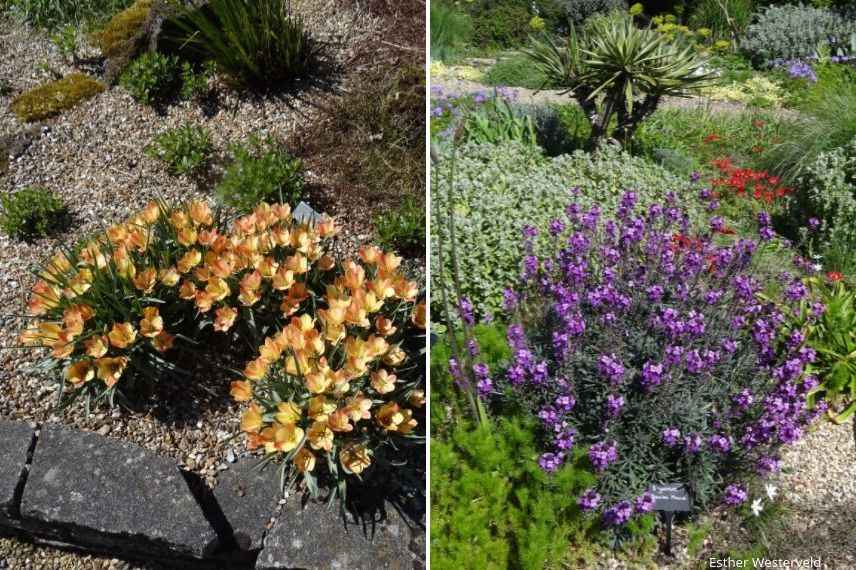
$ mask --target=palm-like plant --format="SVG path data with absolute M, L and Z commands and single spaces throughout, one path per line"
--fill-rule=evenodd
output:
M 579 32 L 572 27 L 566 43 L 562 46 L 546 35 L 543 39 L 534 39 L 527 53 L 551 83 L 560 86 L 575 97 L 591 120 L 592 125 L 591 146 L 597 146 L 607 134 L 613 120 L 618 120 L 612 135 L 623 142 L 629 141 L 638 125 L 655 110 L 663 96 L 686 96 L 711 81 L 710 74 L 703 72 L 704 60 L 690 47 L 679 47 L 651 29 L 637 29 L 630 17 L 598 19 L 589 29 Z

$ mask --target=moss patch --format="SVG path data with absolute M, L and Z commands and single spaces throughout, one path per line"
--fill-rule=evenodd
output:
M 58 114 L 65 110 L 75 107 L 79 103 L 92 97 L 105 90 L 105 86 L 101 83 L 84 74 L 73 73 L 60 80 L 47 83 L 23 93 L 14 99 L 10 106 L 11 111 L 22 121 L 29 122 L 45 119 Z
M 114 58 L 134 49 L 136 39 L 143 29 L 152 8 L 152 0 L 137 0 L 131 6 L 115 15 L 102 30 L 92 35 L 92 40 L 99 48 L 104 56 L 108 58 Z

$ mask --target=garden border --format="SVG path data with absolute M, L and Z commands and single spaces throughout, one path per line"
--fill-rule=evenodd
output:
M 175 461 L 126 442 L 56 424 L 37 425 L 0 419 L 0 536 L 8 535 L 39 544 L 158 563 L 177 568 L 216 568 L 272 570 L 290 568 L 424 568 L 425 547 L 424 524 L 413 526 L 392 507 L 370 521 L 339 517 L 337 510 L 314 502 L 304 506 L 297 494 L 280 501 L 278 469 L 257 469 L 257 458 L 243 458 L 220 475 L 217 486 L 211 490 L 201 478 L 181 469 Z

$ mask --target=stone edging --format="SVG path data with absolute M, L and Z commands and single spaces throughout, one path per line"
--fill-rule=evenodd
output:
M 366 523 L 342 519 L 336 511 L 316 502 L 303 506 L 297 496 L 280 502 L 278 469 L 258 470 L 254 459 L 244 459 L 219 476 L 217 487 L 211 491 L 202 479 L 180 469 L 175 462 L 133 444 L 51 423 L 38 428 L 25 423 L 0 420 L 0 532 L 54 545 L 189 568 L 226 568 L 267 570 L 341 568 L 357 569 L 394 568 L 424 568 L 424 529 L 410 526 L 393 507 L 367 528 Z

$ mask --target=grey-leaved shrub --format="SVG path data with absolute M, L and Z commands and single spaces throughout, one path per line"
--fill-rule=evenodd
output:
M 770 6 L 757 14 L 754 21 L 747 28 L 741 47 L 749 56 L 756 65 L 766 64 L 775 59 L 796 59 L 815 55 L 819 46 L 830 43 L 830 38 L 835 38 L 838 42 L 845 41 L 851 34 L 856 33 L 856 18 L 854 14 L 809 6 L 786 4 Z
M 675 176 L 656 164 L 622 152 L 613 145 L 606 145 L 596 153 L 588 154 L 581 151 L 548 159 L 537 147 L 513 143 L 498 145 L 478 145 L 467 143 L 458 148 L 453 159 L 450 150 L 445 151 L 435 166 L 432 180 L 431 227 L 432 235 L 441 237 L 445 244 L 444 267 L 440 267 L 437 247 L 432 247 L 433 285 L 438 292 L 440 282 L 450 283 L 451 275 L 448 228 L 449 184 L 453 163 L 452 209 L 454 213 L 458 262 L 461 269 L 461 294 L 471 299 L 480 314 L 494 313 L 501 307 L 504 288 L 517 282 L 522 251 L 522 231 L 524 226 L 547 227 L 551 220 L 565 217 L 564 209 L 573 191 L 578 194 L 576 199 L 583 207 L 597 204 L 606 215 L 616 210 L 622 193 L 628 189 L 637 192 L 640 204 L 646 206 L 662 199 L 670 190 L 692 203 L 689 182 Z M 688 204 L 694 217 L 698 220 L 698 211 Z

